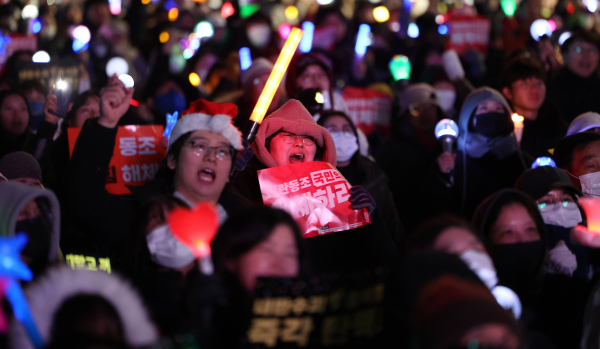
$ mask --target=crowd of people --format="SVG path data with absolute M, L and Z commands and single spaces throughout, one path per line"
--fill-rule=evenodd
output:
M 178 0 L 5 1 L 0 7 L 0 250 L 0 316 L 0 348 L 205 348 L 376 347 L 438 349 L 463 348 L 600 348 L 600 229 L 600 111 L 600 27 L 596 1 L 500 1 L 286 0 L 264 1 Z M 370 220 L 357 228 L 309 237 L 292 212 L 266 205 L 260 174 L 275 168 L 311 162 L 329 163 L 349 183 L 345 202 Z M 199 256 L 175 231 L 170 217 L 207 203 L 215 210 L 217 231 L 210 245 L 211 254 Z M 292 27 L 304 28 L 304 36 L 261 122 L 250 131 L 250 119 Z M 12 265 L 3 246 L 27 236 L 19 255 L 34 277 L 20 281 L 26 306 L 16 306 L 15 290 L 8 287 Z M 190 219 L 189 226 L 208 225 L 206 215 Z M 137 162 L 142 154 L 151 154 L 156 164 Z

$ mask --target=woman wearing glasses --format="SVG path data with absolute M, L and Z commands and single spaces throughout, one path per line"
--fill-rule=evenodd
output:
M 376 202 L 377 209 L 381 214 L 392 239 L 399 250 L 404 250 L 405 242 L 404 230 L 396 209 L 392 194 L 388 184 L 389 179 L 378 165 L 366 157 L 360 154 L 357 129 L 350 118 L 344 113 L 336 111 L 325 111 L 321 116 L 317 123 L 325 128 L 332 136 L 335 144 L 337 156 L 337 168 L 344 177 L 353 185 L 359 185 L 369 192 Z
M 293 99 L 263 120 L 251 149 L 257 155 L 251 159 L 234 184 L 234 188 L 243 196 L 258 204 L 262 204 L 262 197 L 258 180 L 257 170 L 306 162 L 321 161 L 336 165 L 336 144 L 330 133 L 324 128 L 316 123 L 311 115 L 299 101 Z M 368 191 L 359 186 L 354 186 L 350 191 L 350 202 L 353 209 L 367 208 L 372 218 L 372 224 L 356 229 L 306 239 L 309 257 L 312 269 L 318 271 L 344 271 L 355 270 L 359 268 L 379 266 L 390 262 L 398 254 L 390 238 L 380 213 L 376 209 L 375 201 Z

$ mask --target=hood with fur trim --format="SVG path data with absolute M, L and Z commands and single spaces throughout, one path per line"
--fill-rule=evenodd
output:
M 18 215 L 28 202 L 35 199 L 46 221 L 50 223 L 51 229 L 50 246 L 48 260 L 51 262 L 55 260 L 58 252 L 60 236 L 60 207 L 56 195 L 50 190 L 38 188 L 15 182 L 0 182 L 0 236 L 14 236 Z
M 26 290 L 25 294 L 31 310 L 33 318 L 45 343 L 49 342 L 54 319 L 56 313 L 64 302 L 74 296 L 85 294 L 102 297 L 114 307 L 120 317 L 126 342 L 133 347 L 151 346 L 158 338 L 158 333 L 154 325 L 151 321 L 141 299 L 136 292 L 126 281 L 115 275 L 111 275 L 100 271 L 78 270 L 71 270 L 68 266 L 52 269 Z M 23 327 L 14 317 L 10 327 L 10 347 L 14 349 L 34 349 Z
M 318 125 L 310 114 L 302 104 L 297 100 L 292 99 L 286 103 L 280 108 L 264 119 L 258 130 L 255 141 L 252 145 L 252 149 L 260 161 L 269 168 L 278 166 L 265 146 L 265 142 L 268 137 L 281 130 L 298 135 L 306 135 L 314 138 L 318 146 L 324 149 L 323 159 L 320 160 L 336 166 L 336 154 L 335 145 L 332 137 L 326 129 Z

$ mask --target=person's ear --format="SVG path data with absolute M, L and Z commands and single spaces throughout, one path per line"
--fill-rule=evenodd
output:
M 176 162 L 177 162 L 173 154 L 169 154 L 167 157 L 167 165 L 171 170 L 175 170 L 176 166 Z
M 512 100 L 512 94 L 511 90 L 507 87 L 503 87 L 502 92 L 502 93 L 507 100 Z

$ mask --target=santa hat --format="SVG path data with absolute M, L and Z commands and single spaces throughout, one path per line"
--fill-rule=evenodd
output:
M 242 136 L 238 129 L 233 125 L 232 120 L 238 114 L 237 106 L 230 103 L 215 103 L 202 99 L 191 103 L 190 108 L 181 113 L 181 118 L 178 120 L 171 133 L 168 150 L 170 150 L 172 145 L 183 135 L 189 132 L 200 130 L 206 130 L 210 132 L 223 135 L 231 144 L 234 149 L 238 150 L 242 150 Z

